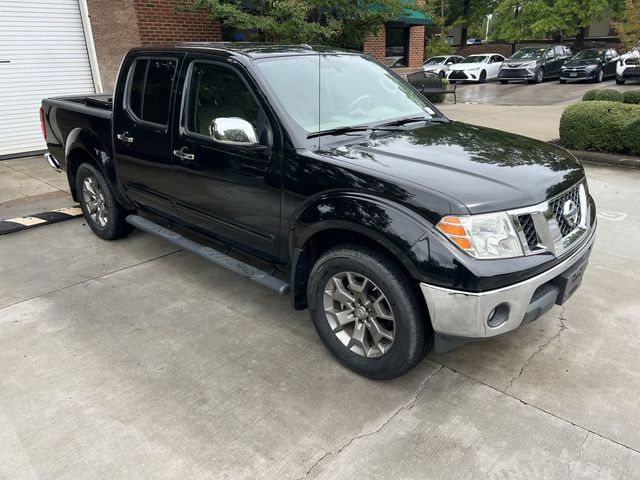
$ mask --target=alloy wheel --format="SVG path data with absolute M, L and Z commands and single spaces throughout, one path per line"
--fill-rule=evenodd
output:
M 379 357 L 388 352 L 394 342 L 395 334 L 395 318 L 388 300 L 384 293 L 366 276 L 351 272 L 342 272 L 335 275 L 328 281 L 324 290 L 323 303 L 327 321 L 334 334 L 349 350 L 361 356 L 371 358 Z
M 106 204 L 106 198 L 103 189 L 95 177 L 91 176 L 88 176 L 84 178 L 82 185 L 82 193 L 84 202 L 89 216 L 93 222 L 103 228 L 108 224 L 108 210 Z

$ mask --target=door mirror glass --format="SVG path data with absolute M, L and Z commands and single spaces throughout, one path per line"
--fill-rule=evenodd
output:
M 212 139 L 218 143 L 232 145 L 246 145 L 244 146 L 254 145 L 258 143 L 256 132 L 251 123 L 239 117 L 220 117 L 213 120 L 209 127 L 209 133 Z

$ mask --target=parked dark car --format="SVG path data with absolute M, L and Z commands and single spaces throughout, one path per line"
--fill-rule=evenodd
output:
M 566 62 L 562 67 L 559 82 L 564 83 L 571 81 L 582 81 L 587 80 L 597 82 L 602 82 L 605 78 L 615 77 L 616 73 L 616 63 L 619 57 L 617 53 L 614 49 L 602 48 L 592 48 L 582 50 Z
M 578 289 L 592 249 L 596 225 L 595 209 L 581 164 L 565 149 L 525 137 L 451 121 L 392 71 L 360 53 L 323 48 L 253 44 L 190 44 L 172 47 L 137 48 L 125 55 L 113 94 L 44 99 L 41 112 L 49 164 L 66 173 L 72 195 L 81 205 L 87 224 L 99 238 L 111 240 L 126 236 L 134 225 L 281 294 L 290 293 L 294 309 L 308 308 L 319 337 L 338 360 L 361 375 L 387 379 L 410 370 L 432 347 L 442 352 L 466 342 L 502 335 L 540 317 L 555 304 L 562 304 Z M 248 288 L 242 281 L 233 288 Z
M 501 83 L 505 84 L 511 80 L 527 81 L 529 83 L 541 83 L 544 79 L 560 77 L 561 68 L 567 60 L 571 57 L 572 53 L 570 49 L 562 45 L 556 45 L 554 46 L 533 46 L 520 49 L 504 62 L 498 76 Z

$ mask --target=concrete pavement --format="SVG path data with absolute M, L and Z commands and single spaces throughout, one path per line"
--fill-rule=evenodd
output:
M 563 309 L 557 307 L 537 321 L 501 338 L 466 346 L 444 355 L 432 355 L 406 376 L 389 382 L 368 381 L 340 367 L 320 343 L 305 312 L 293 312 L 288 300 L 139 231 L 118 242 L 104 242 L 95 237 L 81 219 L 0 237 L 0 478 L 22 479 L 221 478 L 235 479 L 370 478 L 521 478 L 640 479 L 640 374 L 637 369 L 640 356 L 640 306 L 636 274 L 640 268 L 635 246 L 640 240 L 640 214 L 628 200 L 636 196 L 640 172 L 588 166 L 590 188 L 599 206 L 599 237 L 582 287 Z

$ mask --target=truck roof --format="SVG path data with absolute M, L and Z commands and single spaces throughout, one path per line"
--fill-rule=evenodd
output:
M 324 46 L 313 46 L 304 44 L 292 45 L 282 45 L 266 43 L 242 42 L 187 42 L 134 48 L 130 52 L 171 51 L 193 51 L 211 53 L 225 55 L 241 55 L 250 58 L 255 58 L 279 56 L 296 55 L 341 54 L 363 54 L 357 51 Z

